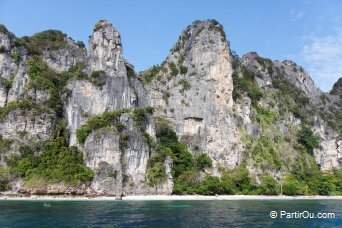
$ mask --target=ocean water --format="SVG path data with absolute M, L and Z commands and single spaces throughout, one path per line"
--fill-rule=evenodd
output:
M 289 226 L 300 227 L 342 227 L 342 200 L 250 200 L 228 201 L 116 201 L 8 201 L 4 200 L 0 202 L 0 227 L 263 227 L 273 226 L 280 227 L 285 227 Z M 308 218 L 279 218 L 281 211 L 292 212 L 298 212 L 307 211 L 310 213 L 327 212 L 335 214 L 335 218 L 328 219 Z M 274 220 L 270 216 L 270 211 L 276 211 L 278 216 Z

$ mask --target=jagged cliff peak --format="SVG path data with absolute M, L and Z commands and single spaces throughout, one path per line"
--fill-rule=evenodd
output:
M 184 30 L 182 32 L 178 40 L 171 50 L 171 54 L 181 51 L 186 52 L 191 50 L 191 48 L 201 45 L 206 46 L 204 45 L 212 44 L 214 45 L 219 42 L 226 42 L 226 36 L 222 25 L 215 20 L 204 20 L 202 21 L 196 20 Z
M 13 38 L 15 37 L 14 34 L 10 33 L 9 31 L 4 25 L 0 24 L 0 48 L 1 52 L 4 52 L 10 49 L 11 45 L 11 38 Z
M 186 28 L 181 34 L 178 40 L 171 50 L 170 53 L 160 67 L 155 67 L 147 71 L 142 74 L 149 97 L 150 105 L 155 108 L 155 115 L 169 119 L 180 139 L 190 147 L 192 153 L 196 155 L 204 153 L 208 154 L 213 160 L 215 165 L 212 172 L 217 172 L 217 165 L 222 164 L 227 167 L 233 167 L 241 162 L 239 154 L 241 147 L 238 142 L 237 129 L 233 122 L 227 120 L 231 118 L 231 109 L 233 104 L 232 93 L 233 88 L 232 77 L 232 58 L 229 47 L 223 28 L 216 20 L 206 20 L 204 21 L 196 21 Z
M 320 100 L 319 98 L 322 92 L 314 83 L 313 79 L 310 77 L 309 73 L 305 71 L 303 67 L 291 60 L 285 60 L 281 62 L 272 60 L 268 58 L 261 57 L 257 52 L 247 52 L 241 59 L 242 64 L 249 70 L 256 73 L 259 76 L 255 79 L 260 87 L 266 87 L 271 85 L 274 78 L 274 76 L 278 75 L 282 78 L 289 82 L 294 86 L 304 92 L 307 97 L 314 103 L 318 103 Z
M 116 71 L 120 70 L 120 63 L 123 63 L 123 51 L 120 34 L 116 28 L 112 24 L 105 20 L 101 20 L 94 25 L 94 31 L 89 40 L 89 46 L 88 55 L 90 59 L 91 65 L 92 70 Z M 110 74 L 113 75 L 113 73 Z
M 113 44 L 115 44 L 117 48 L 121 47 L 122 49 L 121 37 L 119 31 L 110 23 L 106 20 L 99 20 L 94 26 L 92 37 L 91 37 L 89 42 L 90 42 L 93 44 L 97 44 L 96 41 L 96 36 L 100 35 L 104 38 L 106 38 L 106 41 L 109 42 L 113 42 Z M 90 47 L 91 50 L 95 48 L 96 47 Z

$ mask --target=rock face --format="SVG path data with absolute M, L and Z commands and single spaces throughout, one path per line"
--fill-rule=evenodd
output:
M 37 90 L 29 87 L 30 80 L 28 74 L 28 70 L 27 61 L 31 58 L 24 47 L 15 45 L 15 36 L 1 26 L 0 31 L 0 110 L 2 107 L 0 121 L 0 132 L 1 140 L 9 140 L 13 141 L 11 148 L 7 153 L 17 153 L 18 147 L 21 143 L 26 143 L 35 140 L 39 140 L 43 141 L 48 140 L 54 137 L 54 129 L 56 122 L 56 116 L 54 111 L 48 108 L 43 111 L 32 108 L 29 104 L 36 103 L 44 103 L 49 97 L 48 92 L 43 90 Z M 3 163 L 3 158 L 0 162 Z
M 49 67 L 59 72 L 65 71 L 69 69 L 69 67 L 74 65 L 85 60 L 86 56 L 86 51 L 84 48 L 80 48 L 72 39 L 68 38 L 65 39 L 66 44 L 66 48 L 64 48 L 56 50 L 52 50 L 44 51 L 43 55 L 42 57 L 43 61 L 47 63 Z
M 101 114 L 105 111 L 110 111 L 143 107 L 147 105 L 145 92 L 139 79 L 135 74 L 133 66 L 128 63 L 122 56 L 123 50 L 119 33 L 111 24 L 106 21 L 100 21 L 95 25 L 94 32 L 89 41 L 89 51 L 86 59 L 87 65 L 86 71 L 90 74 L 94 72 L 100 72 L 104 85 L 98 86 L 88 81 L 82 80 L 75 80 L 69 83 L 68 87 L 72 92 L 69 97 L 66 104 L 66 111 L 70 132 L 70 145 L 77 145 L 76 134 L 76 130 L 92 116 Z M 110 195 L 156 193 L 170 194 L 172 189 L 168 186 L 164 187 L 157 192 L 146 185 L 146 167 L 147 161 L 151 154 L 150 149 L 141 135 L 139 137 L 139 131 L 132 120 L 126 116 L 126 120 L 123 121 L 130 130 L 128 132 L 129 140 L 125 149 L 120 148 L 120 139 L 119 135 L 107 130 L 101 129 L 90 134 L 85 142 L 84 147 L 86 164 L 90 167 L 95 170 L 95 176 L 92 184 L 98 193 Z
M 123 51 L 120 34 L 111 24 L 106 21 L 101 20 L 96 24 L 94 28 L 94 32 L 91 37 L 89 41 L 89 54 L 88 52 L 89 60 L 89 65 L 92 70 L 102 70 L 107 72 L 109 71 L 113 74 L 124 76 L 125 74 L 125 70 L 123 58 Z
M 233 88 L 232 75 L 232 68 L 231 64 L 232 58 L 227 42 L 222 32 L 222 26 L 212 21 L 207 21 L 195 23 L 187 28 L 182 34 L 170 54 L 163 63 L 160 71 L 158 75 L 158 80 L 153 80 L 147 87 L 150 105 L 156 108 L 156 115 L 166 116 L 174 125 L 178 136 L 188 145 L 194 154 L 206 153 L 213 159 L 215 169 L 218 164 L 227 167 L 232 168 L 241 162 L 241 154 L 242 150 L 241 141 L 237 132 L 237 125 L 233 118 L 233 113 L 232 109 L 233 105 L 232 92 Z
M 326 119 L 326 115 L 334 119 L 339 118 L 337 114 L 341 112 L 341 101 L 336 97 L 329 94 L 324 93 L 317 88 L 307 72 L 300 66 L 291 61 L 287 60 L 280 62 L 264 59 L 259 56 L 254 51 L 243 56 L 241 60 L 242 64 L 248 69 L 256 73 L 258 76 L 255 80 L 265 93 L 271 94 L 274 89 L 273 85 L 275 80 L 274 77 L 275 72 L 278 72 L 292 87 L 299 89 L 305 98 L 309 99 L 307 107 L 307 112 L 310 112 L 310 117 L 312 122 L 312 127 L 316 135 L 320 137 L 321 142 L 319 148 L 314 149 L 314 154 L 316 158 L 317 164 L 319 164 L 322 170 L 330 170 L 334 168 L 340 168 L 342 164 L 341 153 L 341 140 L 340 133 L 337 132 L 337 129 L 333 130 Z M 299 126 L 301 124 L 301 120 L 292 116 L 284 123 L 284 127 L 287 128 L 291 125 Z M 248 118 L 242 118 L 243 122 L 247 123 L 249 122 Z M 334 86 L 336 92 L 338 90 L 338 86 Z M 319 113 L 316 109 L 322 110 Z M 271 73 L 270 72 L 270 67 L 272 68 Z M 242 105 L 242 107 L 246 107 L 246 105 Z
M 87 139 L 85 143 L 84 148 L 86 154 L 85 159 L 87 166 L 91 167 L 95 172 L 95 177 L 92 186 L 95 191 L 101 194 L 108 195 L 117 195 L 117 196 L 129 194 L 170 194 L 172 191 L 172 182 L 168 181 L 154 188 L 149 187 L 146 183 L 146 167 L 148 159 L 150 156 L 151 149 L 136 125 L 136 123 L 130 118 L 128 114 L 123 114 L 120 119 L 120 122 L 125 126 L 125 130 L 121 133 L 127 136 L 128 140 L 123 148 L 119 145 L 122 145 L 122 140 L 119 133 L 112 133 L 116 131 L 112 129 L 101 129 L 92 133 Z M 170 166 L 173 164 L 167 163 L 166 164 L 168 175 L 170 178 Z
M 172 167 L 174 163 L 172 156 L 167 155 L 163 163 L 166 179 L 152 187 L 148 183 L 147 176 L 149 159 L 158 153 L 156 147 L 151 144 L 151 139 L 156 140 L 155 131 L 155 118 L 162 117 L 170 122 L 180 141 L 186 144 L 193 155 L 208 154 L 213 162 L 213 167 L 201 172 L 202 178 L 207 173 L 220 177 L 222 169 L 232 169 L 246 160 L 249 170 L 256 179 L 265 172 L 275 177 L 280 176 L 289 171 L 298 154 L 292 142 L 297 141 L 298 130 L 303 123 L 308 124 L 320 139 L 320 147 L 313 149 L 313 155 L 322 170 L 340 169 L 342 164 L 342 146 L 339 121 L 341 117 L 341 78 L 334 86 L 333 90 L 328 94 L 319 90 L 304 69 L 291 61 L 278 62 L 262 58 L 254 52 L 248 53 L 240 59 L 232 54 L 222 27 L 216 20 L 196 21 L 185 29 L 163 63 L 139 74 L 135 72 L 134 68 L 123 56 L 123 47 L 119 33 L 108 21 L 102 20 L 95 25 L 93 33 L 90 37 L 88 51 L 79 43 L 65 36 L 59 45 L 52 48 L 45 46 L 36 54 L 19 40 L 4 27 L 0 25 L 0 145 L 11 142 L 5 152 L 0 148 L 0 168 L 7 166 L 4 157 L 19 153 L 19 148 L 22 144 L 42 142 L 58 137 L 58 124 L 61 120 L 65 121 L 69 134 L 68 145 L 77 147 L 82 151 L 85 164 L 95 172 L 92 182 L 73 187 L 59 184 L 29 188 L 23 187 L 22 179 L 13 180 L 13 191 L 46 194 L 89 194 L 121 196 L 127 194 L 171 194 L 173 189 Z M 35 88 L 31 86 L 32 78 L 29 74 L 30 70 L 29 60 L 40 58 L 54 74 L 61 76 L 73 67 L 80 66 L 81 77 L 71 77 L 58 93 L 61 98 L 62 108 L 60 112 L 49 105 L 53 97 L 49 89 Z M 286 168 L 279 169 L 263 167 L 254 161 L 267 160 L 252 152 L 258 146 L 267 151 L 267 145 L 262 144 L 264 138 L 279 142 L 272 149 L 278 156 L 280 162 L 286 163 Z M 119 116 L 117 122 L 94 127 L 86 136 L 83 142 L 77 138 L 77 131 L 90 121 L 104 114 L 124 110 Z M 137 120 L 133 110 L 154 108 L 153 115 L 142 122 Z M 296 93 L 301 99 L 285 94 L 287 90 Z M 262 98 L 255 99 L 252 93 L 263 93 Z M 242 91 L 238 99 L 235 91 L 242 88 L 246 91 Z M 279 95 L 288 95 L 288 99 L 284 101 Z M 301 111 L 308 116 L 305 122 Z M 240 79 L 245 84 L 237 84 Z M 247 73 L 249 78 L 243 79 Z
M 110 24 L 106 21 L 100 21 L 95 25 L 94 32 L 89 41 L 89 50 L 87 58 L 85 59 L 88 73 L 96 72 L 100 72 L 104 85 L 97 86 L 87 81 L 76 80 L 70 83 L 68 87 L 72 92 L 66 105 L 66 110 L 69 126 L 71 133 L 70 145 L 75 145 L 76 141 L 75 132 L 84 121 L 84 115 L 91 116 L 100 114 L 107 110 L 129 109 L 135 107 L 145 107 L 146 101 L 142 85 L 138 83 L 138 80 L 134 73 L 134 68 L 124 60 L 122 54 L 123 50 L 119 32 Z M 128 70 L 134 75 L 128 75 Z M 137 99 L 139 94 L 142 99 Z

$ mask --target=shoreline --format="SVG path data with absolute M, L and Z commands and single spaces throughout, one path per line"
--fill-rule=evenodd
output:
M 279 196 L 253 195 L 225 195 L 213 196 L 191 195 L 133 195 L 122 197 L 122 199 L 118 199 L 117 197 L 109 196 L 89 196 L 91 197 L 83 196 L 78 196 L 42 195 L 33 195 L 31 196 L 26 196 L 22 197 L 18 196 L 0 196 L 0 201 L 64 201 L 183 201 L 191 200 L 189 201 L 213 200 L 225 200 L 229 201 L 240 200 L 342 200 L 342 196 L 283 196 L 285 195 Z

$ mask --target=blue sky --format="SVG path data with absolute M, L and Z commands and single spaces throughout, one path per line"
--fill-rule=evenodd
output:
M 342 1 L 334 0 L 286 0 L 281 1 L 267 0 L 250 1 L 245 0 L 233 1 L 208 0 L 140 1 L 113 1 L 71 1 L 61 0 L 57 1 L 39 0 L 24 1 L 14 0 L 0 0 L 0 23 L 5 24 L 7 28 L 18 36 L 29 35 L 48 29 L 56 29 L 61 30 L 76 40 L 82 40 L 86 45 L 94 24 L 100 19 L 107 19 L 120 31 L 124 48 L 124 55 L 139 71 L 162 62 L 177 39 L 183 29 L 197 19 L 216 19 L 223 25 L 232 48 L 240 57 L 250 51 L 257 51 L 261 56 L 277 60 L 291 59 L 304 67 L 315 81 L 316 85 L 325 91 L 330 90 L 333 84 L 342 74 Z

